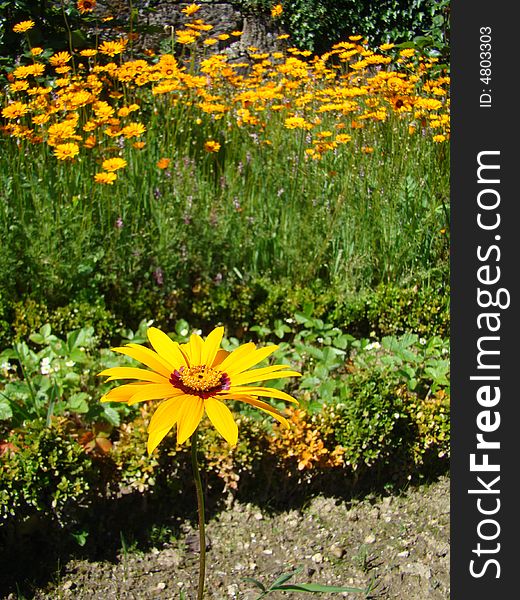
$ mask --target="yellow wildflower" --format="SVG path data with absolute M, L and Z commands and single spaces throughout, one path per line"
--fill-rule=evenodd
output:
M 94 179 L 96 183 L 111 185 L 112 185 L 117 178 L 116 174 L 112 172 L 101 172 L 94 175 Z
M 198 5 L 193 3 L 184 8 L 180 11 L 188 16 L 190 16 L 198 11 L 201 7 Z
M 138 360 L 151 370 L 131 367 L 117 367 L 104 370 L 99 375 L 108 377 L 108 381 L 119 379 L 138 380 L 138 383 L 128 383 L 112 389 L 103 396 L 102 401 L 122 402 L 131 405 L 142 401 L 159 400 L 163 401 L 152 416 L 148 429 L 148 453 L 152 452 L 173 427 L 177 424 L 177 443 L 182 444 L 194 433 L 205 412 L 217 430 L 231 446 L 236 446 L 238 438 L 238 427 L 226 403 L 233 401 L 240 401 L 260 409 L 288 427 L 287 419 L 276 409 L 257 397 L 271 397 L 298 404 L 295 399 L 281 390 L 249 384 L 260 381 L 301 375 L 286 365 L 275 365 L 249 370 L 277 350 L 277 345 L 257 349 L 253 343 L 247 343 L 230 352 L 220 348 L 224 327 L 217 327 L 204 340 L 194 333 L 187 344 L 178 344 L 159 329 L 151 327 L 146 334 L 154 350 L 133 343 L 113 350 Z
M 55 145 L 54 151 L 54 155 L 60 160 L 71 160 L 80 152 L 79 146 L 75 143 L 66 143 L 62 144 Z
M 271 9 L 271 14 L 272 18 L 277 18 L 283 14 L 283 8 L 282 4 L 275 4 Z
M 213 140 L 209 140 L 205 142 L 204 147 L 205 150 L 210 153 L 218 152 L 222 145 L 218 142 Z
M 33 20 L 27 20 L 25 21 L 20 22 L 13 27 L 13 32 L 18 33 L 24 33 L 33 28 L 35 24 Z
M 6 106 L 2 111 L 2 116 L 8 119 L 16 119 L 26 114 L 29 110 L 27 105 L 20 102 L 14 102 Z
M 117 157 L 104 160 L 102 164 L 102 169 L 109 172 L 113 172 L 120 169 L 125 167 L 127 164 L 127 160 Z

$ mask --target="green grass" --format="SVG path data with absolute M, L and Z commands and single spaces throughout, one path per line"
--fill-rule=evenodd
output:
M 449 154 L 446 144 L 435 144 L 420 135 L 410 136 L 396 117 L 358 133 L 351 142 L 317 162 L 306 158 L 296 137 L 285 131 L 281 122 L 270 122 L 267 136 L 273 145 L 256 144 L 250 136 L 240 130 L 214 132 L 222 147 L 218 154 L 205 154 L 201 147 L 206 136 L 186 136 L 179 124 L 180 115 L 173 110 L 154 116 L 148 126 L 147 146 L 140 152 L 122 151 L 129 164 L 112 187 L 94 184 L 92 175 L 100 169 L 95 156 L 82 156 L 72 165 L 58 162 L 44 145 L 32 146 L 2 138 L 0 142 L 0 184 L 4 197 L 0 210 L 1 284 L 13 294 L 32 295 L 56 304 L 81 295 L 88 297 L 153 285 L 155 269 L 161 269 L 165 289 L 189 289 L 195 280 L 236 273 L 243 277 L 289 278 L 297 285 L 307 285 L 319 278 L 340 290 L 371 288 L 382 282 L 407 283 L 446 264 L 448 253 L 448 174 Z M 155 164 L 160 157 L 173 158 L 168 170 L 160 171 Z M 373 154 L 361 153 L 360 146 L 373 146 Z

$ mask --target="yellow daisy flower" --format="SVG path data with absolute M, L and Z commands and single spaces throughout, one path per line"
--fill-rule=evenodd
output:
M 113 158 L 104 160 L 102 164 L 102 168 L 106 171 L 112 172 L 124 168 L 127 164 L 127 160 L 120 158 L 117 157 Z
M 220 143 L 213 140 L 209 140 L 205 142 L 204 147 L 205 150 L 210 153 L 214 152 L 218 152 L 219 148 L 220 149 L 221 145 Z
M 283 13 L 283 8 L 282 4 L 275 4 L 271 9 L 271 14 L 272 18 L 276 18 L 282 15 Z
M 22 116 L 28 112 L 29 108 L 26 104 L 19 102 L 14 102 L 3 108 L 1 115 L 8 119 L 16 119 Z
M 75 143 L 65 143 L 59 144 L 54 148 L 54 155 L 60 160 L 70 160 L 74 158 L 80 151 L 79 146 Z
M 246 385 L 254 382 L 300 375 L 287 365 L 275 365 L 249 370 L 274 352 L 278 346 L 269 346 L 257 349 L 253 343 L 246 343 L 230 353 L 220 348 L 224 327 L 217 327 L 204 340 L 194 333 L 187 344 L 178 344 L 159 329 L 152 327 L 147 332 L 148 339 L 154 350 L 132 343 L 112 349 L 141 362 L 152 370 L 130 367 L 117 367 L 104 370 L 99 375 L 108 377 L 108 381 L 119 379 L 132 379 L 140 381 L 115 387 L 102 397 L 102 401 L 125 402 L 130 405 L 143 401 L 162 400 L 152 417 L 148 427 L 148 453 L 152 452 L 173 427 L 177 424 L 177 443 L 182 444 L 193 434 L 205 413 L 217 430 L 233 447 L 238 439 L 238 428 L 225 401 L 240 401 L 258 408 L 270 415 L 288 428 L 288 422 L 281 413 L 258 397 L 271 397 L 297 403 L 295 399 L 283 391 L 266 387 Z
M 117 179 L 117 175 L 115 173 L 111 172 L 102 172 L 95 174 L 94 179 L 96 183 L 112 185 L 115 180 Z
M 26 20 L 26 21 L 19 22 L 18 24 L 14 25 L 13 30 L 13 32 L 18 33 L 24 33 L 29 30 L 33 28 L 35 24 L 34 21 L 30 20 Z
M 60 67 L 64 65 L 71 60 L 72 56 L 66 51 L 62 51 L 54 54 L 49 58 L 49 63 L 54 66 Z
M 196 12 L 201 8 L 199 5 L 193 3 L 187 6 L 180 11 L 188 16 L 190 16 Z

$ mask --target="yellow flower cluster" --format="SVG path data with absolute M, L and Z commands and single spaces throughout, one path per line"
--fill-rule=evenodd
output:
M 16 67 L 8 74 L 9 84 L 0 105 L 0 113 L 4 120 L 0 130 L 9 137 L 51 146 L 58 160 L 71 160 L 88 151 L 95 150 L 101 163 L 105 152 L 116 140 L 123 154 L 143 147 L 147 128 L 142 115 L 156 112 L 156 106 L 186 106 L 194 117 L 189 126 L 196 128 L 204 119 L 223 120 L 223 134 L 234 128 L 244 129 L 264 143 L 271 144 L 272 123 L 304 139 L 306 157 L 320 160 L 327 152 L 337 152 L 352 140 L 353 131 L 395 119 L 402 122 L 410 135 L 423 134 L 439 144 L 450 138 L 449 77 L 439 69 L 435 59 L 421 57 L 412 49 L 396 51 L 391 44 L 383 44 L 376 50 L 370 49 L 362 36 L 352 36 L 319 57 L 292 47 L 267 54 L 250 47 L 248 62 L 231 62 L 226 54 L 219 53 L 220 45 L 242 32 L 207 37 L 212 27 L 198 17 L 199 5 L 191 4 L 182 9 L 187 23 L 175 32 L 175 42 L 184 47 L 182 60 L 170 54 L 125 60 L 128 38 L 103 41 L 97 48 L 85 49 L 72 54 L 64 50 L 47 57 L 41 48 L 33 48 L 27 63 Z M 105 169 L 94 177 L 97 182 L 112 184 L 116 178 L 115 169 Z M 222 142 L 210 139 L 204 145 L 207 152 L 217 152 Z M 34 27 L 34 21 L 24 21 L 13 28 L 19 33 Z M 373 148 L 363 147 L 362 152 L 372 152 Z M 95 6 L 84 2 L 83 9 Z

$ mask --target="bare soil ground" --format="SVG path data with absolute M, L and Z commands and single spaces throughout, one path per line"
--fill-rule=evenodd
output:
M 212 517 L 207 526 L 208 537 L 206 595 L 207 600 L 254 600 L 261 594 L 244 578 L 253 577 L 268 585 L 278 575 L 300 567 L 301 571 L 294 577 L 294 582 L 350 586 L 364 588 L 371 585 L 370 598 L 390 600 L 446 600 L 450 594 L 449 565 L 449 477 L 443 476 L 431 484 L 410 488 L 398 495 L 382 496 L 371 495 L 348 502 L 317 496 L 300 509 L 270 514 L 253 504 L 236 503 Z M 181 525 L 179 535 L 166 541 L 162 540 L 146 552 L 122 550 L 115 561 L 92 562 L 74 559 L 65 564 L 51 585 L 34 591 L 34 599 L 121 600 L 180 600 L 183 591 L 187 599 L 195 599 L 198 568 L 197 530 L 187 521 Z M 311 594 L 274 592 L 268 598 L 309 598 Z M 318 595 L 324 599 L 344 597 L 353 600 L 365 598 L 364 594 L 326 594 Z M 13 600 L 19 597 L 11 593 L 7 598 Z

